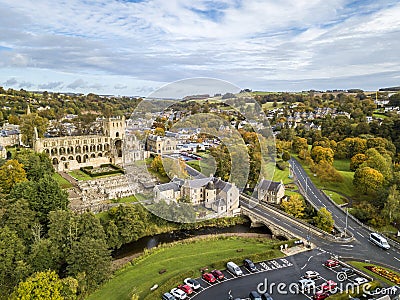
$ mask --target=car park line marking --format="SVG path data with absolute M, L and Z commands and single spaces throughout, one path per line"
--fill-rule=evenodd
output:
M 304 269 L 313 257 L 314 256 L 310 256 L 307 261 L 306 264 L 300 269 L 303 270 Z

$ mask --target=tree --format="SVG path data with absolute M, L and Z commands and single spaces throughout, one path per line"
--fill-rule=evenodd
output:
M 397 221 L 400 220 L 400 194 L 398 190 L 396 185 L 394 185 L 389 188 L 389 192 L 384 208 L 382 212 L 388 219 L 389 223 L 390 223 L 395 220 Z
M 378 171 L 372 168 L 368 167 L 361 167 L 356 170 L 353 180 L 353 185 L 354 185 L 356 189 L 365 194 L 369 194 L 373 193 L 377 191 L 382 187 L 384 179 L 383 175 Z
M 333 150 L 329 148 L 325 148 L 320 146 L 316 146 L 315 148 L 314 146 L 311 152 L 311 156 L 314 161 L 314 162 L 318 163 L 322 161 L 324 161 L 332 165 L 333 163 L 334 158 L 334 154 Z
M 25 251 L 26 249 L 24 245 L 22 240 L 18 237 L 16 232 L 12 230 L 6 226 L 0 228 L 0 263 L 1 267 L 0 270 L 0 295 L 9 295 L 15 285 L 29 273 L 29 267 L 24 260 Z
M 20 129 L 22 136 L 23 143 L 26 145 L 33 146 L 34 128 L 36 128 L 38 133 L 38 137 L 43 137 L 45 132 L 46 132 L 48 125 L 48 120 L 39 116 L 39 115 L 35 113 L 30 113 L 32 114 L 25 115 L 21 117 L 21 122 Z
M 8 201 L 2 216 L 0 220 L 2 226 L 7 226 L 11 229 L 17 231 L 18 236 L 24 240 L 26 244 L 30 243 L 32 239 L 32 232 L 31 227 L 35 221 L 35 212 L 30 209 L 28 201 L 24 199 L 19 200 L 10 202 Z
M 44 153 L 36 153 L 30 150 L 25 150 L 17 152 L 15 159 L 19 161 L 22 165 L 27 174 L 27 178 L 32 181 L 38 181 L 46 175 L 50 175 L 54 174 L 54 169 L 51 162 L 49 157 Z
M 332 165 L 327 162 L 323 160 L 316 164 L 311 164 L 310 166 L 310 170 L 315 173 L 316 173 L 319 179 L 323 182 L 341 182 L 343 181 L 343 177 L 341 175 Z
M 307 139 L 299 137 L 295 137 L 292 144 L 293 151 L 296 153 L 300 153 L 300 151 L 305 150 L 305 151 L 309 149 L 308 148 Z
M 353 171 L 354 171 L 362 164 L 367 160 L 367 156 L 364 154 L 360 153 L 355 155 L 351 158 L 350 166 L 350 170 Z
M 31 246 L 30 253 L 28 257 L 28 261 L 32 268 L 34 272 L 45 271 L 50 269 L 57 270 L 60 268 L 61 264 L 60 262 L 61 258 L 61 251 L 57 247 L 58 245 L 54 243 L 51 239 L 41 239 L 34 242 Z
M 50 176 L 46 175 L 46 176 L 37 181 L 24 182 L 19 184 L 14 187 L 10 194 L 10 197 L 17 199 L 23 198 L 28 200 L 30 206 L 37 214 L 39 221 L 43 223 L 47 223 L 47 218 L 50 211 L 61 210 L 66 210 L 69 202 L 67 193 L 61 189 L 57 182 Z
M 165 136 L 165 130 L 163 128 L 159 127 L 157 127 L 156 129 L 155 127 L 154 134 L 160 136 Z
M 303 200 L 297 195 L 293 195 L 288 199 L 290 200 L 286 200 L 282 201 L 281 206 L 285 212 L 297 218 L 302 218 L 304 215 L 305 205 Z
M 12 294 L 10 299 L 13 300 L 21 299 L 28 300 L 42 299 L 47 300 L 55 300 L 76 299 L 76 286 L 77 284 L 76 279 L 69 277 L 64 279 L 60 279 L 56 272 L 51 270 L 35 273 L 28 278 L 24 281 L 19 283 Z
M 284 151 L 283 156 L 282 154 L 282 159 L 283 161 L 287 161 L 290 160 L 290 156 L 291 157 L 288 151 Z
M 96 239 L 85 236 L 81 239 L 72 243 L 71 251 L 70 252 L 66 259 L 68 265 L 67 270 L 69 275 L 76 276 L 80 273 L 84 273 L 85 275 L 84 281 L 86 286 L 91 290 L 108 278 L 111 273 L 111 259 L 110 252 L 107 248 L 106 240 Z
M 316 227 L 317 227 L 329 233 L 333 230 L 334 225 L 334 221 L 332 217 L 332 214 L 324 207 L 317 212 L 317 214 L 313 220 Z
M 26 182 L 27 180 L 26 173 L 24 169 L 23 170 L 23 165 L 18 162 L 18 161 L 13 159 L 8 161 L 2 166 L 0 168 L 0 188 L 1 186 L 3 192 L 5 193 L 9 193 L 13 187 L 15 185 L 22 182 Z
M 154 172 L 158 173 L 162 176 L 167 176 L 165 169 L 164 169 L 162 157 L 159 155 L 155 157 L 151 163 L 150 167 Z
M 359 167 L 365 167 L 367 166 L 374 169 L 379 171 L 384 177 L 385 180 L 389 181 L 391 180 L 393 176 L 392 169 L 392 161 L 390 156 L 386 154 L 382 154 L 378 152 L 375 148 L 371 148 L 366 151 L 365 154 L 367 158 L 366 161 Z

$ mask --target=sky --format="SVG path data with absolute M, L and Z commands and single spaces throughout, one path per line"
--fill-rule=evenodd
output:
M 7 88 L 63 92 L 72 92 L 137 96 L 146 96 L 166 84 L 187 78 L 206 77 L 215 78 L 230 82 L 237 87 L 268 91 L 293 91 L 361 88 L 367 90 L 400 85 L 400 0 L 355 0 L 223 0 L 219 1 L 201 0 L 34 0 L 0 0 L 0 86 Z

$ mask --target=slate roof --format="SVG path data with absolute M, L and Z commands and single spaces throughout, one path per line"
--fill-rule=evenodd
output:
M 156 186 L 157 189 L 162 192 L 165 191 L 170 190 L 174 190 L 176 192 L 180 191 L 180 186 L 175 182 L 168 182 L 170 183 L 161 184 Z
M 276 191 L 279 187 L 281 184 L 281 182 L 278 182 L 267 180 L 263 179 L 259 185 L 259 189 L 270 191 Z
M 226 206 L 226 201 L 223 199 L 219 199 L 215 201 L 214 204 L 215 205 L 218 207 L 221 207 Z

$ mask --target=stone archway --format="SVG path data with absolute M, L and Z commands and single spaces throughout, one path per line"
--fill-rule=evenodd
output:
M 82 159 L 80 155 L 77 155 L 76 157 L 76 161 L 79 163 L 83 162 L 82 161 Z
M 117 157 L 122 157 L 122 140 L 117 140 L 114 145 L 116 150 Z
M 58 165 L 59 161 L 55 156 L 52 160 L 52 164 L 54 165 Z

